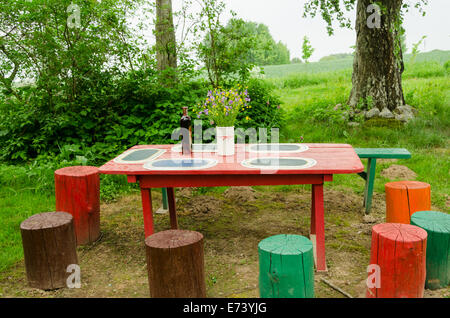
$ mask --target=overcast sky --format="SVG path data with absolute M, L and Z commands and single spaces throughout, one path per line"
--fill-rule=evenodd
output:
M 315 51 L 312 56 L 311 61 L 316 61 L 324 56 L 336 53 L 352 53 L 351 46 L 355 44 L 356 34 L 354 30 L 336 28 L 333 36 L 328 36 L 325 24 L 320 16 L 313 18 L 302 18 L 303 6 L 306 0 L 225 0 L 227 7 L 237 13 L 238 17 L 248 21 L 263 23 L 268 26 L 273 37 L 277 41 L 281 41 L 287 45 L 291 53 L 291 57 L 301 57 L 301 45 L 304 35 L 308 36 Z M 417 43 L 426 34 L 426 39 L 420 48 L 421 51 L 430 51 L 435 49 L 450 50 L 450 0 L 429 0 L 429 4 L 426 8 L 426 14 L 423 18 L 417 9 L 411 9 L 405 17 L 405 24 L 407 45 L 409 53 L 413 43 Z M 173 0 L 174 11 L 179 7 L 181 0 Z M 354 23 L 356 12 L 352 12 L 349 16 Z M 229 17 L 228 15 L 224 17 L 224 23 Z

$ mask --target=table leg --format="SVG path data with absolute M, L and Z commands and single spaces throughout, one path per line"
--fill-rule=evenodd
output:
M 168 211 L 168 203 L 167 192 L 167 188 L 161 188 L 162 196 L 162 206 L 155 212 L 158 214 L 166 214 Z
M 310 229 L 310 233 L 311 235 L 315 235 L 316 233 L 315 225 L 316 227 L 315 220 L 315 188 L 316 187 L 312 186 L 312 192 L 311 190 L 312 195 L 311 200 L 311 214 Z
M 364 196 L 364 201 L 365 213 L 368 214 L 370 213 L 372 203 L 373 189 L 375 176 L 376 168 L 376 158 L 369 158 L 368 161 L 366 180 Z
M 323 184 L 313 184 L 312 187 L 312 197 L 311 220 L 311 235 L 310 235 L 313 245 L 313 249 L 316 268 L 317 272 L 325 272 L 327 271 L 325 255 L 325 244 L 324 221 L 324 213 L 323 190 Z
M 176 212 L 176 202 L 175 197 L 174 188 L 167 188 L 167 192 L 168 200 L 169 211 L 170 219 L 171 229 L 178 229 L 177 217 Z
M 145 235 L 146 238 L 154 233 L 152 207 L 151 193 L 151 189 L 142 189 L 141 187 L 141 195 L 143 210 L 144 223 Z

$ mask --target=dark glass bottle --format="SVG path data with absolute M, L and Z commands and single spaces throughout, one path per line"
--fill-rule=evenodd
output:
M 188 113 L 188 107 L 183 107 L 183 114 L 180 121 L 180 128 L 184 128 L 188 131 L 189 135 L 187 139 L 183 134 L 182 145 L 182 153 L 185 154 L 191 154 L 192 142 L 191 120 L 191 119 Z

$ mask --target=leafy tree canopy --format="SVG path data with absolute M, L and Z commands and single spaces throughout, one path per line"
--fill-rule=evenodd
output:
M 350 28 L 352 27 L 350 19 L 345 16 L 345 12 L 352 12 L 359 0 L 308 0 L 304 6 L 304 17 L 311 16 L 309 17 L 314 17 L 320 14 L 323 19 L 327 24 L 327 31 L 330 36 L 334 33 L 333 21 L 337 21 L 340 27 Z M 422 14 L 425 15 L 424 6 L 428 4 L 428 0 L 417 0 L 413 1 L 405 1 L 402 5 L 403 12 L 407 12 L 412 7 L 419 9 Z M 373 1 L 381 8 L 383 7 L 383 1 Z
M 256 46 L 250 50 L 249 57 L 249 62 L 250 62 L 256 65 L 272 65 L 289 64 L 290 60 L 290 53 L 286 45 L 280 41 L 278 42 L 275 41 L 270 33 L 269 29 L 267 25 L 253 22 L 244 22 L 243 26 L 249 33 L 254 35 L 256 39 Z

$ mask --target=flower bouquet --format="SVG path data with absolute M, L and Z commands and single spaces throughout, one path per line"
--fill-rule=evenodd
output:
M 237 88 L 232 88 L 228 90 L 222 90 L 220 87 L 216 89 L 208 91 L 207 98 L 203 104 L 198 104 L 197 117 L 200 118 L 204 115 L 211 121 L 211 123 L 216 125 L 216 130 L 217 150 L 219 155 L 234 155 L 234 124 L 239 113 L 243 112 L 252 106 L 247 105 L 250 100 L 247 89 L 244 90 L 238 83 Z M 245 119 L 249 120 L 248 115 Z

